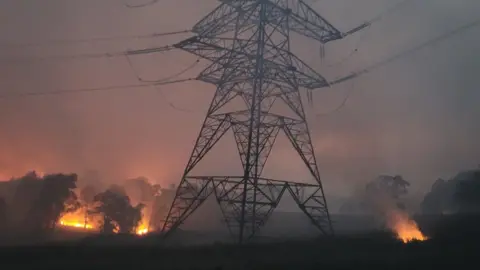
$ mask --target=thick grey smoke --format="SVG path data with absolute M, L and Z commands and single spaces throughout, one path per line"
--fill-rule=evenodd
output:
M 404 58 L 359 79 L 330 89 L 320 89 L 315 93 L 314 107 L 307 109 L 327 194 L 344 196 L 378 174 L 401 174 L 411 181 L 413 190 L 426 190 L 436 178 L 453 176 L 457 171 L 474 166 L 480 161 L 479 126 L 477 119 L 480 112 L 475 103 L 479 96 L 476 80 L 480 64 L 478 56 L 480 29 L 475 28 Z M 210 85 L 193 82 L 163 88 L 164 97 L 155 89 L 135 89 L 85 94 L 0 100 L 0 174 L 21 175 L 28 169 L 81 172 L 96 168 L 112 180 L 143 175 L 159 183 L 176 182 L 181 174 L 203 119 L 203 112 L 214 90 Z M 39 43 L 54 39 L 79 39 L 95 37 L 144 34 L 187 29 L 218 3 L 213 0 L 166 1 L 143 8 L 129 9 L 117 1 L 62 1 L 58 0 L 32 1 L 9 0 L 0 2 L 0 40 L 21 43 Z M 390 14 L 364 32 L 326 46 L 327 58 L 320 62 L 318 43 L 299 39 L 295 47 L 299 50 L 299 55 L 330 79 L 369 65 L 476 19 L 480 10 L 480 4 L 477 0 L 439 1 L 412 1 Z M 125 58 L 113 58 L 75 61 L 23 63 L 0 62 L 0 92 L 26 92 L 128 84 L 135 83 L 136 79 Z M 54 55 L 114 51 L 169 44 L 183 37 L 179 36 L 160 39 L 105 42 L 36 47 L 3 46 L 0 57 L 16 57 L 28 55 Z M 311 5 L 341 30 L 348 30 L 394 6 L 400 0 L 336 1 L 317 1 Z M 183 52 L 170 52 L 165 54 L 151 55 L 131 59 L 137 72 L 146 79 L 153 80 L 171 75 L 193 62 L 195 58 Z M 295 152 L 286 144 L 275 151 L 280 154 L 266 166 L 281 179 L 308 177 L 299 159 L 285 157 Z M 219 151 L 205 166 L 205 171 L 226 173 L 237 166 L 235 152 L 225 155 L 225 151 Z M 333 114 L 317 118 L 312 114 L 329 112 L 339 105 L 350 87 L 354 89 L 344 108 Z M 175 110 L 166 102 L 165 97 L 176 106 L 189 109 L 192 113 Z M 195 76 L 201 66 L 185 76 Z M 358 52 L 341 62 L 355 48 Z

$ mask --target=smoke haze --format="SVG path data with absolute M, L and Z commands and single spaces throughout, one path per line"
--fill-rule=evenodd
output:
M 400 174 L 412 184 L 412 191 L 424 192 L 439 177 L 450 177 L 460 170 L 476 166 L 480 159 L 480 124 L 476 120 L 480 114 L 480 110 L 476 103 L 480 95 L 476 78 L 480 69 L 480 26 L 410 55 L 372 73 L 329 89 L 315 90 L 313 108 L 306 107 L 327 195 L 346 196 L 356 188 L 380 174 Z M 163 185 L 178 182 L 193 146 L 214 88 L 199 81 L 154 88 L 119 90 L 80 94 L 0 99 L 0 177 L 19 176 L 32 169 L 48 172 L 84 172 L 93 168 L 112 181 L 141 176 Z M 3 46 L 7 43 L 40 43 L 60 39 L 78 39 L 111 36 L 139 35 L 188 29 L 218 3 L 213 0 L 164 1 L 144 8 L 127 9 L 122 1 L 104 0 L 65 1 L 57 0 L 31 1 L 6 0 L 0 2 L 1 59 L 10 58 L 118 51 L 170 44 L 189 35 L 160 38 L 41 46 Z M 411 1 L 385 17 L 365 31 L 326 46 L 327 58 L 321 62 L 318 44 L 298 38 L 293 41 L 301 57 L 330 80 L 370 65 L 477 19 L 480 5 L 478 0 Z M 71 61 L 0 61 L 0 94 L 132 84 L 137 83 L 136 78 L 125 57 Z M 326 0 L 313 3 L 313 7 L 339 29 L 346 31 L 374 17 L 400 1 L 389 0 L 341 1 Z M 152 80 L 166 77 L 183 69 L 196 59 L 192 56 L 179 50 L 162 54 L 133 57 L 132 64 L 143 79 Z M 307 172 L 294 154 L 289 145 L 278 143 L 268 166 L 273 174 L 283 179 L 291 177 L 308 178 Z M 204 169 L 215 175 L 220 170 L 225 173 L 238 166 L 233 146 L 213 155 Z M 316 118 L 315 113 L 327 113 L 339 105 L 352 87 L 353 91 L 342 111 Z M 184 76 L 193 78 L 207 63 L 202 61 L 199 66 Z M 356 47 L 359 51 L 341 63 Z M 188 111 L 174 109 L 170 102 Z M 140 1 L 128 0 L 132 5 Z

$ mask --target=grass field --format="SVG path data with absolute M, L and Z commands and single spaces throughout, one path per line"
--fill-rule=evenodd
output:
M 431 240 L 404 244 L 388 233 L 374 233 L 351 236 L 338 236 L 307 241 L 289 241 L 257 244 L 252 243 L 241 246 L 225 244 L 215 244 L 200 246 L 181 247 L 165 246 L 167 244 L 155 235 L 141 238 L 120 235 L 107 237 L 96 236 L 85 240 L 31 247 L 11 247 L 2 249 L 2 265 L 27 266 L 45 269 L 111 269 L 118 267 L 133 269 L 280 269 L 429 269 L 442 268 L 462 269 L 471 263 L 477 261 L 480 237 L 478 230 L 479 218 L 475 216 L 458 216 L 446 218 L 441 226 L 430 226 Z M 180 231 L 186 238 L 188 233 Z

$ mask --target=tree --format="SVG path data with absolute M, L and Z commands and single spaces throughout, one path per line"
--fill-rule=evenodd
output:
M 382 193 L 394 199 L 398 199 L 402 196 L 406 195 L 408 192 L 408 188 L 410 185 L 410 183 L 404 180 L 402 176 L 398 175 L 395 176 L 381 175 L 373 181 L 367 184 L 366 187 L 367 192 L 378 193 Z
M 15 183 L 16 189 L 15 187 L 14 194 L 12 200 L 10 204 L 9 211 L 8 215 L 10 224 L 15 228 L 21 230 L 26 229 L 30 224 L 25 221 L 30 213 L 30 210 L 39 196 L 42 188 L 43 183 L 42 179 L 34 172 L 30 172 L 24 176 L 16 179 L 12 179 L 11 182 Z
M 459 180 L 456 184 L 456 189 L 454 195 L 454 201 L 458 207 L 458 210 L 462 212 L 477 212 L 480 208 L 480 171 L 472 171 L 468 176 L 468 178 Z
M 125 193 L 118 189 L 118 185 L 105 191 L 96 195 L 94 199 L 97 205 L 94 212 L 98 214 L 102 214 L 104 218 L 103 223 L 103 233 L 112 233 L 116 227 L 119 233 L 132 233 L 139 224 L 142 218 L 142 210 L 144 206 L 142 203 L 134 207 L 131 205 L 129 197 Z
M 451 180 L 447 181 L 440 178 L 435 181 L 430 190 L 425 196 L 421 204 L 421 209 L 424 214 L 442 214 L 447 211 L 452 211 L 454 207 L 453 197 L 455 192 L 456 187 L 455 181 Z
M 426 194 L 421 204 L 422 210 L 423 213 L 434 214 L 442 214 L 446 212 L 465 212 L 480 211 L 480 170 L 467 170 L 459 173 L 454 177 L 447 181 L 439 179 L 435 181 L 429 193 Z
M 66 175 L 62 174 L 52 174 L 44 177 L 41 191 L 34 204 L 31 208 L 27 220 L 28 223 L 33 226 L 33 229 L 47 232 L 53 230 L 62 213 L 76 211 L 80 205 L 77 198 L 73 190 L 76 188 L 77 175 L 75 174 Z

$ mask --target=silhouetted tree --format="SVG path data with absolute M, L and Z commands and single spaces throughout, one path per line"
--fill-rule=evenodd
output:
M 131 205 L 129 197 L 116 186 L 115 186 L 95 196 L 94 201 L 98 204 L 95 209 L 94 212 L 98 214 L 102 214 L 104 218 L 103 223 L 103 233 L 112 233 L 115 227 L 117 228 L 119 233 L 132 233 L 138 225 L 142 218 L 142 210 L 144 206 L 142 203 L 134 207 Z
M 398 199 L 402 196 L 406 195 L 408 192 L 408 188 L 410 185 L 410 183 L 404 180 L 402 176 L 398 175 L 394 176 L 382 175 L 377 178 L 371 182 L 366 185 L 367 194 L 369 192 L 378 193 L 376 192 L 381 192 L 389 196 L 394 199 Z
M 398 175 L 394 176 L 385 175 L 381 175 L 364 185 L 364 189 L 358 191 L 352 198 L 348 200 L 341 206 L 340 211 L 343 213 L 374 213 L 383 212 L 394 207 L 401 209 L 405 209 L 406 208 L 402 201 L 402 197 L 407 194 L 410 183 L 404 180 L 402 176 Z
M 9 221 L 15 228 L 20 230 L 27 229 L 28 225 L 25 221 L 29 214 L 30 210 L 39 196 L 42 188 L 43 183 L 42 179 L 34 172 L 29 172 L 24 176 L 17 179 L 12 179 L 11 182 L 16 182 L 16 186 L 12 200 L 9 207 L 8 212 Z
M 421 204 L 422 212 L 432 214 L 441 214 L 447 212 L 453 213 L 479 211 L 480 209 L 480 170 L 469 170 L 460 172 L 450 180 L 446 181 L 442 179 L 435 181 L 429 193 L 426 194 Z
M 33 229 L 47 232 L 53 230 L 62 213 L 69 212 L 77 210 L 80 205 L 74 192 L 73 191 L 76 187 L 77 175 L 75 174 L 66 175 L 62 174 L 55 174 L 53 175 L 48 175 L 43 178 L 43 184 L 39 195 L 34 204 L 30 210 L 30 214 L 28 216 L 27 222 L 33 226 Z
M 458 207 L 458 210 L 462 212 L 477 212 L 480 208 L 480 171 L 472 171 L 468 176 L 468 178 L 459 180 L 456 184 L 456 189 L 454 195 L 454 201 Z
M 456 188 L 456 181 L 452 180 L 447 181 L 439 178 L 433 184 L 430 191 L 425 196 L 421 204 L 421 208 L 423 213 L 428 214 L 441 214 L 447 211 L 453 211 L 454 207 L 454 198 L 453 198 Z

